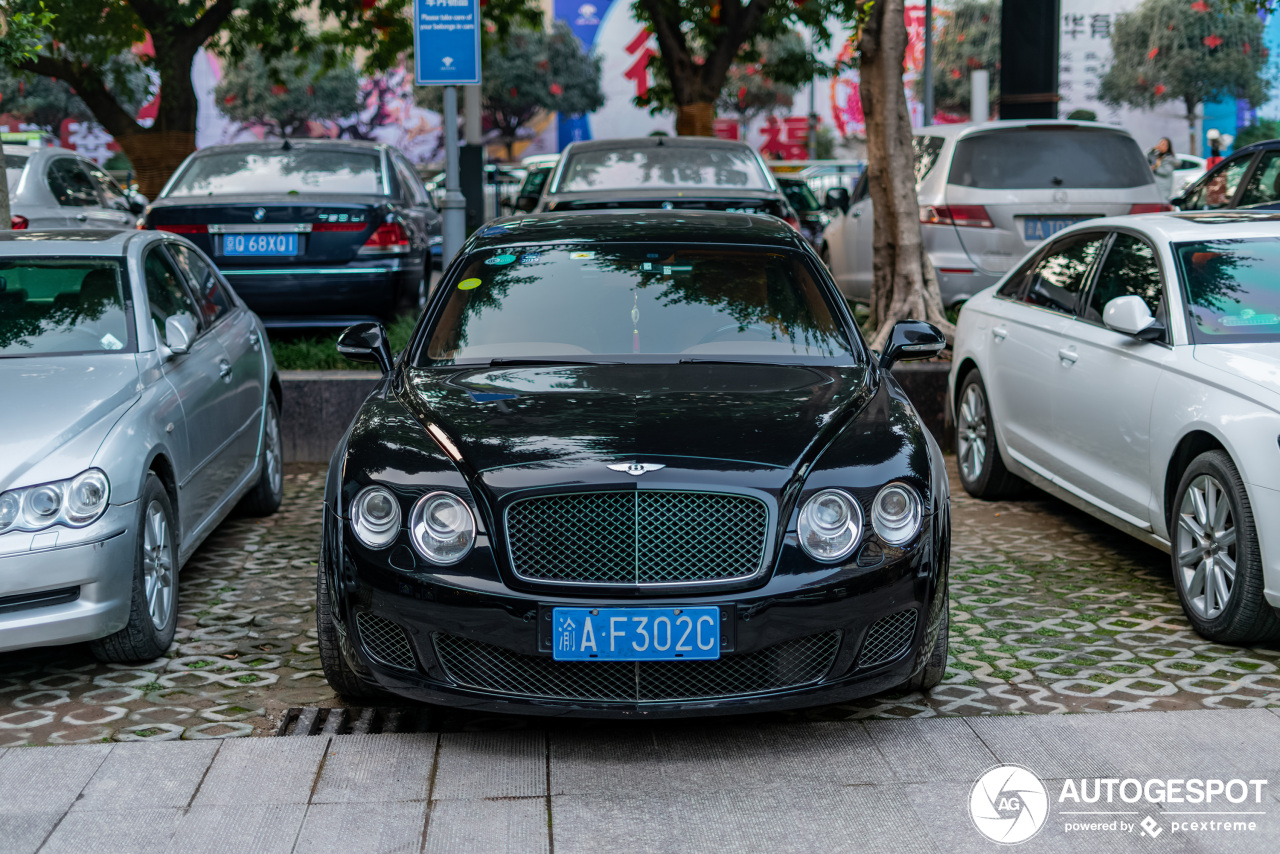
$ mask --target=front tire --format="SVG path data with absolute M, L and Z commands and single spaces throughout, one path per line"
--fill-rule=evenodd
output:
M 129 618 L 124 628 L 106 637 L 91 642 L 90 650 L 100 661 L 112 663 L 145 662 L 158 658 L 168 649 L 175 636 L 178 598 L 178 552 L 172 504 L 161 482 L 154 472 L 148 472 L 138 505 L 139 513 L 135 528 L 136 545 Z
M 918 691 L 928 691 L 942 682 L 946 674 L 946 667 L 949 655 L 949 610 L 944 601 L 944 608 L 941 627 L 936 641 L 923 668 L 912 677 L 904 686 L 907 690 Z
M 322 669 L 329 684 L 344 700 L 355 703 L 387 699 L 388 695 L 363 680 L 350 665 L 342 652 L 339 634 L 334 620 L 327 568 L 322 554 L 317 573 L 316 600 L 316 618 L 319 649 Z
M 1196 631 L 1211 641 L 1228 644 L 1253 643 L 1280 639 L 1280 619 L 1264 598 L 1264 582 L 1255 521 L 1242 478 L 1228 453 L 1217 449 L 1197 456 L 1182 475 L 1171 510 L 1171 560 L 1177 593 L 1186 614 Z
M 969 494 L 980 499 L 991 500 L 1015 496 L 1023 490 L 1024 482 L 1008 471 L 1000 454 L 986 388 L 979 372 L 975 369 L 966 375 L 957 398 L 956 413 L 956 435 L 957 465 L 962 485 Z

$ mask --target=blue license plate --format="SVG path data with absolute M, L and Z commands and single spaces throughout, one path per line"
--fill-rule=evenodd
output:
M 298 233 L 237 233 L 224 235 L 223 239 L 222 254 L 226 256 L 292 256 L 298 254 Z
M 553 656 L 554 660 L 587 661 L 715 660 L 720 656 L 720 608 L 703 606 L 674 608 L 582 608 L 558 607 L 553 609 Z
M 1024 239 L 1028 241 L 1039 241 L 1051 236 L 1057 232 L 1081 221 L 1082 217 L 1056 218 L 1034 217 L 1023 218 L 1024 232 Z

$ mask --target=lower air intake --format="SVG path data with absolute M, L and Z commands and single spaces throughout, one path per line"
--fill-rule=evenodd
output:
M 369 613 L 359 612 L 356 619 L 360 638 L 367 654 L 381 663 L 391 667 L 408 670 L 416 670 L 416 659 L 409 638 L 403 629 L 395 623 L 382 617 Z
M 857 667 L 869 667 L 888 662 L 898 658 L 908 650 L 915 634 L 917 618 L 917 610 L 913 608 L 881 618 L 868 630 L 857 660 Z
M 481 642 L 446 634 L 434 635 L 437 656 L 450 679 L 460 685 L 489 693 L 538 698 L 616 702 L 653 702 L 727 698 L 781 690 L 816 683 L 828 673 L 840 643 L 840 632 L 830 632 L 789 641 L 745 655 L 728 655 L 716 661 L 627 662 L 561 662 L 545 656 L 524 655 Z

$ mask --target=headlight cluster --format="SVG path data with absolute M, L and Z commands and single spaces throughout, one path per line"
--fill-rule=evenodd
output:
M 811 557 L 824 562 L 836 562 L 851 554 L 862 538 L 864 520 L 860 505 L 851 495 L 839 489 L 825 489 L 812 496 L 803 506 L 799 516 L 797 532 L 801 546 Z M 902 483 L 891 483 L 880 490 L 872 503 L 871 527 L 884 542 L 893 545 L 904 545 L 918 533 L 923 519 L 923 506 L 918 494 L 912 487 Z
M 97 469 L 89 469 L 73 478 L 4 492 L 0 494 L 0 534 L 12 531 L 39 531 L 57 524 L 73 527 L 85 527 L 100 518 L 108 506 L 109 483 L 105 474 Z
M 470 550 L 474 542 L 476 529 L 475 519 L 468 505 L 453 493 L 437 491 L 422 496 L 415 504 L 410 514 L 409 525 L 410 539 L 415 549 L 422 557 L 438 565 L 448 565 L 460 561 Z M 350 516 L 353 532 L 364 545 L 376 549 L 386 548 L 395 540 L 401 525 L 400 505 L 396 497 L 384 486 L 370 486 L 358 493 L 351 506 Z

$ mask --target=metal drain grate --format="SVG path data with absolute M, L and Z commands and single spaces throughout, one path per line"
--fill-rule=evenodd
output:
M 408 670 L 416 669 L 416 658 L 407 635 L 399 625 L 385 618 L 366 612 L 359 612 L 356 618 L 360 639 L 367 653 L 376 660 L 391 667 Z
M 645 702 L 724 698 L 792 688 L 818 682 L 827 674 L 840 643 L 840 632 L 834 631 L 789 641 L 745 655 L 730 655 L 715 661 L 633 662 L 560 662 L 548 657 L 521 654 L 478 641 L 445 634 L 434 634 L 437 656 L 450 679 L 462 686 L 490 693 L 515 696 L 611 702 Z
M 908 648 L 915 634 L 917 618 L 917 610 L 912 608 L 881 618 L 868 630 L 857 660 L 857 667 L 868 667 L 884 663 L 900 657 Z

